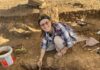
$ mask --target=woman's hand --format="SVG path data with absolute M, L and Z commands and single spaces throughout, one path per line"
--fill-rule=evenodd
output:
M 40 68 L 42 65 L 42 61 L 45 54 L 45 49 L 41 49 L 40 57 L 38 63 L 37 64 Z
M 42 60 L 39 60 L 37 64 L 39 68 L 40 67 L 42 66 Z
M 63 56 L 61 52 L 59 52 L 55 55 L 55 59 L 56 57 L 57 59 Z
M 67 49 L 69 48 L 65 47 L 61 50 L 62 55 L 64 55 L 67 51 Z
M 55 58 L 59 58 L 63 56 L 67 51 L 67 49 L 69 48 L 65 47 L 55 55 Z

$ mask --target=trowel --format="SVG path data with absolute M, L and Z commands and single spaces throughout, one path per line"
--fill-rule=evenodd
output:
M 86 44 L 82 46 L 84 47 L 83 48 L 87 46 L 93 46 L 99 43 L 100 43 L 99 41 L 92 37 L 91 37 L 86 40 Z

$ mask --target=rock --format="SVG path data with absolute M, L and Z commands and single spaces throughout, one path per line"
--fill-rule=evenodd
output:
M 96 34 L 100 35 L 100 31 L 99 30 Z
M 10 41 L 9 39 L 5 38 L 1 35 L 0 38 L 0 45 L 1 45 Z
M 52 21 L 57 22 L 59 22 L 59 14 L 58 7 L 56 6 L 52 8 L 51 9 L 51 13 L 50 11 L 51 14 L 50 15 L 52 19 Z M 52 13 L 53 13 L 53 14 L 52 15 Z
M 23 26 L 24 26 L 30 30 L 30 31 L 35 32 L 40 32 L 41 30 L 33 28 L 29 26 L 24 24 Z
M 21 28 L 15 28 L 15 27 L 11 29 L 10 28 L 9 32 L 13 32 L 14 31 L 20 33 L 25 33 L 23 32 L 27 33 L 30 31 L 27 31 Z
M 93 50 L 89 48 L 86 50 L 90 51 Z
M 53 7 L 49 7 L 51 6 L 45 8 L 41 8 L 40 10 L 41 14 L 40 12 L 41 16 L 42 14 L 46 14 L 52 18 L 50 19 L 54 22 L 58 22 L 59 20 L 59 11 L 57 6 Z
M 45 8 L 47 6 L 46 2 L 43 2 L 41 6 L 38 7 L 40 8 Z
M 76 27 L 77 25 L 77 23 L 73 22 L 71 25 L 71 26 Z
M 97 54 L 99 54 L 100 56 L 100 48 L 97 50 Z
M 77 19 L 76 22 L 78 25 L 83 26 L 87 25 L 87 23 L 83 20 L 85 19 Z
M 100 54 L 100 48 L 98 47 L 90 51 L 93 52 L 94 52 L 94 51 L 98 53 L 96 54 Z
M 99 43 L 100 43 L 99 41 L 92 37 L 90 37 L 90 38 L 86 40 L 86 44 L 82 47 L 89 46 L 93 46 Z

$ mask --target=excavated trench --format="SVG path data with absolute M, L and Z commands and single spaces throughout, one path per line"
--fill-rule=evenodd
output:
M 86 17 L 85 20 L 89 25 L 90 26 L 84 26 L 82 29 L 81 26 L 79 30 L 79 28 L 75 28 L 77 32 L 78 32 L 83 35 L 85 35 L 89 37 L 90 36 L 94 37 L 100 41 L 100 37 L 99 36 L 94 34 L 92 36 L 91 33 L 92 31 L 93 33 L 97 31 L 98 30 L 100 30 L 99 26 L 100 26 L 99 22 L 100 24 L 99 18 L 100 20 L 100 10 L 86 10 L 88 11 L 83 11 L 73 12 L 63 13 L 59 14 L 60 19 L 61 21 L 64 20 L 64 22 L 68 21 L 66 22 L 71 21 L 75 21 L 76 19 L 74 18 L 78 18 L 76 17 L 81 18 L 83 17 L 81 16 L 85 16 Z M 85 68 L 82 66 L 80 65 L 82 64 L 75 62 L 73 62 L 66 65 L 67 66 L 60 68 L 61 67 L 54 68 L 56 67 L 49 67 L 45 66 L 40 69 L 43 70 L 87 70 L 87 68 Z M 39 70 L 39 68 L 37 67 L 33 69 L 31 70 Z M 94 27 L 94 26 L 95 24 L 99 24 L 97 25 Z M 93 30 L 92 27 L 93 27 L 95 28 Z M 100 46 L 100 44 L 96 45 L 99 46 Z M 91 21 L 92 19 L 93 21 L 94 22 Z M 94 25 L 92 25 L 93 23 Z
M 91 17 L 89 18 L 94 18 L 92 17 L 97 18 L 99 19 L 100 15 L 100 10 L 96 10 L 92 9 L 92 10 L 78 11 L 74 12 L 76 11 L 68 12 L 60 13 L 59 16 L 60 21 L 62 19 L 66 21 L 75 21 L 77 17 L 78 18 L 80 19 L 83 18 L 84 18 L 84 16 L 88 18 Z
M 71 11 L 73 12 L 60 13 L 59 16 L 60 21 L 62 21 L 66 22 L 71 21 L 71 22 L 76 21 L 77 18 L 79 18 L 79 19 L 84 17 L 84 16 L 86 17 L 85 20 L 88 24 L 89 25 L 77 27 L 72 27 L 75 28 L 76 32 L 78 32 L 80 34 L 85 35 L 89 37 L 90 36 L 95 37 L 96 39 L 100 41 L 100 36 L 95 34 L 99 29 L 100 31 L 100 20 L 99 22 L 100 18 L 100 10 L 87 10 L 85 11 L 79 11 L 75 12 Z M 45 65 L 40 69 L 43 70 L 90 70 L 87 66 L 86 68 L 81 65 L 83 63 L 78 63 L 77 61 L 72 59 L 72 62 L 68 62 L 70 63 L 64 66 L 66 67 L 56 67 L 52 66 L 54 67 L 49 67 L 46 65 Z M 7 30 L 0 30 L 7 38 L 9 37 L 12 39 L 10 40 L 17 39 L 15 40 L 22 38 L 23 40 L 25 37 L 29 37 L 29 39 L 33 38 L 31 36 L 35 37 L 36 36 L 38 35 L 32 35 L 37 33 L 29 33 L 29 35 L 24 34 L 26 35 L 24 35 L 20 33 L 19 35 L 19 33 L 15 34 L 17 33 L 12 33 Z M 77 55 L 79 53 L 81 53 L 78 55 L 82 56 L 80 55 L 83 54 L 83 53 L 84 52 L 88 52 L 83 50 L 82 48 L 78 47 L 75 47 L 74 49 L 76 48 L 76 51 L 78 48 L 78 51 L 80 51 L 76 53 L 75 51 L 75 49 L 73 53 L 72 52 L 73 56 L 75 56 L 74 52 L 75 52 Z M 26 67 L 28 66 L 19 66 L 25 70 L 39 70 L 39 68 L 35 65 L 36 67 L 33 68 L 32 66 Z M 32 20 L 34 18 L 34 20 L 29 23 L 32 23 L 33 24 L 29 24 L 25 23 L 28 25 L 33 26 L 34 24 L 32 22 L 34 21 L 37 22 L 37 19 L 35 18 L 36 16 L 38 19 L 39 14 L 38 14 L 34 17 L 34 16 L 31 17 L 31 19 L 30 18 L 29 16 L 30 21 L 31 20 Z M 20 24 L 16 23 L 14 25 L 11 26 L 20 26 L 19 28 L 21 27 Z M 21 17 L 20 19 L 25 20 L 25 19 L 27 16 L 25 17 Z M 17 23 L 17 19 L 18 21 L 19 19 L 19 17 L 18 17 L 15 19 Z M 6 26 L 10 24 L 7 22 L 7 25 L 5 26 L 4 24 L 3 26 L 7 27 L 9 26 Z M 8 19 L 6 16 L 6 19 L 10 20 L 8 16 Z M 70 54 L 66 54 L 69 55 L 71 58 L 71 54 L 70 56 L 71 52 Z M 31 46 L 31 42 L 30 44 L 27 46 Z M 3 27 L 2 27 L 2 29 L 6 29 Z M 15 67 L 16 65 L 20 65 L 16 63 Z M 28 57 L 31 58 L 31 55 Z M 1 20 L 4 18 L 5 18 L 4 16 Z M 13 16 L 11 19 L 13 20 Z M 34 41 L 38 41 L 38 37 L 37 40 Z M 37 49 L 35 50 L 39 52 Z M 6 70 L 10 70 L 9 68 Z M 7 28 L 10 29 L 10 28 L 11 27 Z M 22 58 L 24 56 L 23 54 Z M 13 69 L 14 68 L 10 69 L 13 70 Z M 37 27 L 36 25 L 35 28 Z M 24 44 L 24 39 L 23 41 Z M 26 42 L 28 45 L 27 41 Z M 13 44 L 15 45 L 14 42 Z M 84 51 L 82 52 L 81 52 L 82 51 L 80 50 Z M 65 61 L 67 62 L 66 59 Z M 20 67 L 19 69 L 21 70 Z M 94 26 L 95 24 L 95 28 Z M 80 44 L 79 46 L 81 46 Z M 30 50 L 29 48 L 28 50 Z M 32 52 L 34 52 L 33 50 Z M 87 55 L 89 55 L 88 53 Z M 84 63 L 83 65 L 85 65 Z M 92 33 L 94 34 L 91 34 Z M 33 40 L 32 41 L 33 43 Z M 99 45 L 100 47 L 100 44 Z M 33 58 L 33 55 L 32 56 Z M 24 62 L 24 59 L 23 60 Z M 95 70 L 95 67 L 94 68 Z

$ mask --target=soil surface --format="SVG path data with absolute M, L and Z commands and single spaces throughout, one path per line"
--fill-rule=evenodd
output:
M 92 46 L 87 46 L 83 48 L 84 44 L 85 46 L 86 40 L 87 38 L 92 37 L 99 41 L 100 42 L 100 11 L 96 12 L 96 10 L 94 13 L 94 9 L 90 11 L 88 10 L 87 12 L 86 10 L 82 11 L 74 12 L 72 11 L 73 9 L 72 7 L 76 7 L 74 9 L 83 9 L 91 6 L 92 8 L 94 7 L 100 9 L 99 8 L 97 4 L 100 2 L 94 2 L 94 1 L 95 0 L 90 0 L 94 3 L 91 2 L 88 7 L 88 4 L 90 2 L 84 2 L 86 1 L 82 0 L 84 4 L 78 3 L 81 1 L 78 0 L 74 2 L 73 4 L 74 0 L 70 0 L 73 2 L 71 3 L 67 3 L 67 2 L 63 5 L 62 4 L 63 1 L 64 4 L 64 0 L 62 1 L 62 2 L 58 1 L 54 0 L 56 1 L 52 3 L 51 1 L 51 6 L 56 4 L 54 3 L 59 3 L 58 10 L 59 8 L 59 20 L 66 23 L 74 29 L 80 39 L 80 41 L 76 43 L 73 47 L 68 50 L 67 52 L 62 58 L 56 59 L 54 57 L 56 53 L 56 51 L 47 52 L 45 58 L 44 56 L 43 65 L 41 69 L 42 70 L 100 70 L 100 43 L 97 44 Z M 36 64 L 39 58 L 40 52 L 40 47 L 41 37 L 40 39 L 41 32 L 37 24 L 37 19 L 39 15 L 40 14 L 34 14 L 32 15 L 25 16 L 19 17 L 20 16 L 6 17 L 1 17 L 0 20 L 0 47 L 8 45 L 12 47 L 13 49 L 13 51 L 12 56 L 16 58 L 15 59 L 14 64 L 6 68 L 4 68 L 0 63 L 0 70 L 39 70 L 39 69 Z M 82 19 L 83 18 L 86 24 L 84 25 L 76 23 L 76 19 L 78 16 L 78 19 Z M 66 10 L 65 8 L 67 7 L 68 12 L 64 11 Z M 63 8 L 60 6 L 65 6 Z M 95 5 L 95 6 L 92 5 L 95 3 Z M 50 0 L 46 1 L 49 2 L 49 1 Z M 100 0 L 96 0 L 98 1 Z M 79 2 L 77 3 L 75 2 Z M 86 5 L 87 7 L 85 7 Z M 63 14 L 62 12 L 63 10 Z
M 40 53 L 40 36 L 41 32 L 33 32 L 27 28 L 23 27 L 23 25 L 21 24 L 13 24 L 13 26 L 10 22 L 10 26 L 8 23 L 5 27 L 6 27 L 6 29 L 5 31 L 3 26 L 0 31 L 1 31 L 1 37 L 2 35 L 5 39 L 6 38 L 10 40 L 5 43 L 0 45 L 2 46 L 9 45 L 13 48 L 13 52 L 12 54 L 15 58 L 16 59 L 13 65 L 7 68 L 3 68 L 1 64 L 0 66 L 0 70 L 38 70 L 36 64 L 38 60 Z M 96 53 L 99 51 L 94 49 L 99 48 L 100 48 L 100 44 L 97 44 L 91 47 L 89 46 L 87 46 L 84 48 L 81 47 L 85 44 L 85 41 L 81 41 L 77 43 L 72 47 L 74 48 L 69 49 L 67 53 L 63 57 L 59 59 L 55 59 L 54 56 L 56 52 L 55 51 L 49 52 L 46 55 L 44 59 L 43 64 L 42 70 L 73 70 L 100 70 L 100 54 Z M 86 21 L 88 21 L 88 24 L 84 26 L 77 25 L 75 26 L 71 26 L 72 24 L 73 23 L 68 23 L 72 28 L 76 31 L 78 35 L 83 35 L 85 37 L 93 37 L 99 41 L 100 41 L 100 35 L 96 33 L 100 30 L 100 18 L 91 16 L 86 18 Z M 19 33 L 17 32 L 22 30 L 12 31 L 10 31 L 13 27 L 25 29 L 23 30 L 28 31 L 30 32 L 23 32 Z M 34 26 L 34 24 L 30 24 L 30 27 Z M 27 25 L 29 25 L 28 23 Z

